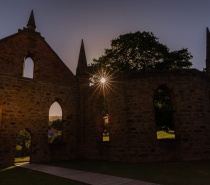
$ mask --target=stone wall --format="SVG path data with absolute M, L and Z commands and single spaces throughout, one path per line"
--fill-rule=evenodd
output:
M 24 27 L 24 30 L 20 30 L 15 34 L 0 40 L 0 126 L 0 166 L 5 166 L 12 165 L 14 162 L 16 141 L 19 133 L 22 129 L 27 129 L 30 133 L 32 137 L 31 156 L 31 162 L 38 162 L 47 161 L 55 159 L 66 159 L 75 157 L 78 150 L 77 143 L 78 112 L 79 112 L 78 92 L 79 92 L 77 80 L 73 74 L 65 65 L 57 55 L 50 47 L 39 33 Z M 63 133 L 63 141 L 60 145 L 48 144 L 48 131 L 49 111 L 50 107 L 55 101 L 59 103 L 62 109 Z M 34 62 L 33 79 L 23 77 L 24 62 L 27 57 L 30 57 Z
M 24 30 L 20 30 L 15 34 L 0 40 L 0 49 L 1 53 L 0 60 L 0 74 L 5 75 L 17 77 L 22 77 L 23 75 L 24 62 L 27 57 L 29 57 L 33 60 L 34 64 L 34 79 L 52 83 L 63 84 L 69 85 L 75 80 L 73 74 L 65 65 L 57 55 L 50 47 L 42 36 L 37 32 L 29 30 L 26 28 L 22 29 Z
M 161 72 L 142 72 L 134 74 L 125 74 L 117 78 L 113 83 L 114 89 L 106 92 L 105 97 L 108 102 L 108 108 L 110 120 L 110 142 L 102 142 L 103 125 L 101 112 L 97 110 L 98 104 L 96 92 L 95 98 L 92 98 L 89 109 L 87 113 L 86 133 L 85 156 L 88 158 L 96 158 L 121 161 L 132 161 L 136 162 L 143 161 L 163 161 L 192 160 L 209 159 L 210 145 L 210 141 L 209 110 L 210 106 L 209 97 L 209 83 L 206 79 L 204 73 L 192 69 L 188 70 Z M 156 126 L 154 114 L 153 96 L 156 89 L 161 85 L 165 85 L 170 90 L 173 110 L 173 115 L 176 135 L 176 139 L 156 139 Z M 88 93 L 92 94 L 95 90 L 93 89 Z
M 78 90 L 74 87 L 68 87 L 57 84 L 52 84 L 39 81 L 34 81 L 33 79 L 19 78 L 0 76 L 0 104 L 2 108 L 2 117 L 0 131 L 0 164 L 5 165 L 7 164 L 12 165 L 14 161 L 15 147 L 18 134 L 22 129 L 26 129 L 30 132 L 32 137 L 31 158 L 31 162 L 49 161 L 55 158 L 60 159 L 72 158 L 75 154 L 76 149 L 76 123 L 78 118 L 77 111 L 77 102 L 76 95 Z M 48 130 L 49 112 L 50 107 L 55 100 L 61 105 L 63 117 L 63 142 L 58 148 L 52 144 L 48 144 L 48 138 L 47 134 Z
M 147 71 L 135 73 L 115 74 L 110 87 L 103 90 L 94 86 L 89 86 L 89 76 L 86 72 L 87 65 L 83 42 L 81 47 L 76 76 L 69 70 L 40 34 L 35 31 L 35 23 L 32 11 L 27 27 L 20 30 L 15 34 L 0 40 L 0 155 L 0 167 L 12 165 L 14 161 L 17 136 L 22 129 L 27 129 L 32 136 L 31 157 L 31 162 L 40 162 L 54 160 L 62 160 L 74 158 L 102 159 L 104 160 L 138 162 L 153 161 L 173 161 L 210 159 L 210 87 L 208 69 L 206 73 L 193 69 L 156 72 L 158 71 Z M 157 139 L 153 99 L 154 93 L 162 85 L 169 89 L 173 112 L 173 120 L 175 128 L 175 139 Z M 62 108 L 63 134 L 63 142 L 59 144 L 48 144 L 48 119 L 50 107 L 56 100 Z M 103 117 L 104 113 L 101 108 L 103 101 L 107 103 L 110 122 L 109 125 L 110 141 L 103 142 L 102 137 L 104 129 Z M 34 64 L 33 79 L 23 77 L 24 61 L 28 57 L 32 58 Z M 210 59 L 207 55 L 207 65 Z M 209 52 L 209 46 L 206 51 Z

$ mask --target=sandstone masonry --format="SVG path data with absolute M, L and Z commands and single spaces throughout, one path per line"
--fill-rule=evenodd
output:
M 76 76 L 70 71 L 47 43 L 40 33 L 35 31 L 36 27 L 33 12 L 32 12 L 26 27 L 14 34 L 0 40 L 0 147 L 0 167 L 12 165 L 14 161 L 17 136 L 22 129 L 27 129 L 30 133 L 32 137 L 31 158 L 32 163 L 54 160 L 64 160 L 78 158 L 99 159 L 117 161 L 144 162 L 147 161 L 174 161 L 199 160 L 210 159 L 210 87 L 209 78 L 210 34 L 207 29 L 207 47 L 206 72 L 202 72 L 195 69 L 167 71 L 163 72 L 152 71 L 115 75 L 113 85 L 113 90 L 103 92 L 97 91 L 95 86 L 89 86 L 89 76 L 87 72 L 87 64 L 83 40 L 81 46 L 77 69 Z M 156 126 L 154 112 L 153 97 L 157 88 L 164 85 L 169 89 L 172 103 L 174 124 L 176 136 L 176 139 L 164 139 L 158 140 L 156 136 Z M 55 101 L 59 103 L 62 109 L 63 135 L 63 142 L 55 145 L 48 143 L 47 131 L 48 131 L 49 108 Z M 101 95 L 105 96 L 107 104 L 110 122 L 109 127 L 110 141 L 106 142 L 102 141 L 103 125 L 103 116 L 100 111 L 101 99 Z M 34 61 L 33 78 L 27 78 L 23 77 L 23 68 L 25 59 L 29 57 Z

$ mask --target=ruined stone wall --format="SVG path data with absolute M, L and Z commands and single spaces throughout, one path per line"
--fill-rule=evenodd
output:
M 74 157 L 76 149 L 76 136 L 77 108 L 77 102 L 76 95 L 78 90 L 74 87 L 68 87 L 57 84 L 52 84 L 25 78 L 19 78 L 0 76 L 0 105 L 2 108 L 2 117 L 0 131 L 0 164 L 3 166 L 8 165 L 12 165 L 14 161 L 15 149 L 17 137 L 19 133 L 22 129 L 26 129 L 30 132 L 32 137 L 31 158 L 31 162 L 35 162 L 48 161 L 54 158 L 65 159 Z M 48 137 L 47 133 L 48 131 L 49 111 L 50 107 L 55 100 L 61 105 L 63 117 L 63 142 L 59 146 L 55 146 L 52 144 L 48 144 Z
M 25 28 L 26 29 L 20 30 L 15 34 L 0 40 L 0 52 L 1 50 L 0 59 L 0 74 L 17 77 L 23 77 L 24 61 L 28 56 L 33 60 L 34 64 L 34 79 L 52 83 L 64 84 L 68 85 L 74 82 L 74 75 L 65 65 L 57 55 L 50 47 L 42 36 L 37 32 L 32 31 Z
M 15 34 L 0 40 L 0 115 L 0 166 L 5 166 L 12 165 L 14 161 L 17 136 L 22 129 L 27 129 L 30 133 L 32 137 L 31 156 L 31 162 L 37 162 L 48 161 L 54 159 L 66 159 L 75 157 L 77 150 L 78 152 L 77 139 L 78 108 L 78 84 L 74 75 L 65 65 L 57 55 L 50 47 L 41 36 L 40 33 L 24 28 L 24 29 Z M 56 101 L 59 103 L 62 109 L 63 129 L 63 141 L 60 145 L 48 144 L 48 130 L 49 112 L 50 106 Z M 27 57 L 30 57 L 34 62 L 33 79 L 23 77 L 24 62 Z
M 86 139 L 86 157 L 90 158 L 94 156 L 97 158 L 121 161 L 164 161 L 187 160 L 209 159 L 210 145 L 210 128 L 209 120 L 210 116 L 209 111 L 210 104 L 209 99 L 209 83 L 206 79 L 204 73 L 195 70 L 186 70 L 162 72 L 144 72 L 133 74 L 127 74 L 117 79 L 117 83 L 113 84 L 115 87 L 113 91 L 107 91 L 106 98 L 109 104 L 110 128 L 110 142 L 102 142 L 103 123 L 98 110 L 89 111 L 87 114 Z M 164 85 L 170 88 L 173 111 L 173 115 L 176 135 L 176 139 L 156 139 L 156 126 L 154 114 L 153 96 L 155 91 L 160 85 Z M 98 104 L 97 99 L 97 95 L 90 105 L 90 109 Z
M 148 71 L 115 75 L 110 87 L 104 91 L 97 87 L 93 86 L 89 87 L 89 76 L 79 72 L 85 72 L 84 66 L 78 69 L 77 77 L 69 70 L 57 55 L 50 47 L 39 33 L 35 31 L 35 27 L 30 23 L 28 27 L 20 30 L 15 34 L 0 40 L 0 161 L 0 167 L 12 165 L 14 160 L 17 136 L 22 129 L 27 129 L 30 133 L 32 137 L 31 156 L 31 162 L 39 162 L 60 159 L 81 158 L 136 162 L 155 161 L 196 160 L 210 158 L 210 126 L 209 122 L 210 118 L 210 83 L 204 73 L 194 69 L 158 72 L 156 71 Z M 162 85 L 166 86 L 169 90 L 172 103 L 176 139 L 164 139 L 158 140 L 156 136 L 156 127 L 153 100 L 154 92 Z M 59 144 L 48 144 L 48 119 L 50 106 L 56 101 L 59 103 L 62 109 L 63 129 L 63 142 Z M 110 141 L 103 142 L 102 137 L 104 129 L 103 117 L 104 113 L 101 109 L 101 96 L 107 103 L 110 121 L 109 126 Z M 29 57 L 33 60 L 34 64 L 33 79 L 23 77 L 24 60 Z M 81 61 L 86 67 L 84 50 Z

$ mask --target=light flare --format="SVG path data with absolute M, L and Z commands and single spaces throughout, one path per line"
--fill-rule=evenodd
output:
M 98 70 L 91 74 L 91 76 L 92 76 L 90 80 L 91 80 L 91 81 L 90 85 L 94 87 L 95 87 L 95 89 L 92 95 L 92 96 L 97 92 L 102 93 L 104 95 L 107 93 L 105 92 L 111 91 L 115 93 L 114 88 L 115 90 L 114 82 L 117 82 L 115 81 L 114 80 L 114 73 L 109 70 L 105 69 L 98 69 Z
M 106 78 L 102 77 L 100 80 L 100 81 L 102 84 L 106 83 Z

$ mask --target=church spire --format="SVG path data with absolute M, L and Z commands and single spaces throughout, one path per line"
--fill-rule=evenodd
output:
M 85 51 L 83 39 L 82 39 L 80 51 L 79 56 L 77 67 L 76 72 L 77 77 L 79 75 L 86 75 L 87 73 L 87 63 Z
M 210 76 L 210 33 L 208 28 L 206 28 L 206 74 L 209 78 Z
M 33 10 L 32 9 L 29 20 L 28 21 L 27 28 L 31 30 L 35 31 L 36 27 L 35 22 Z

